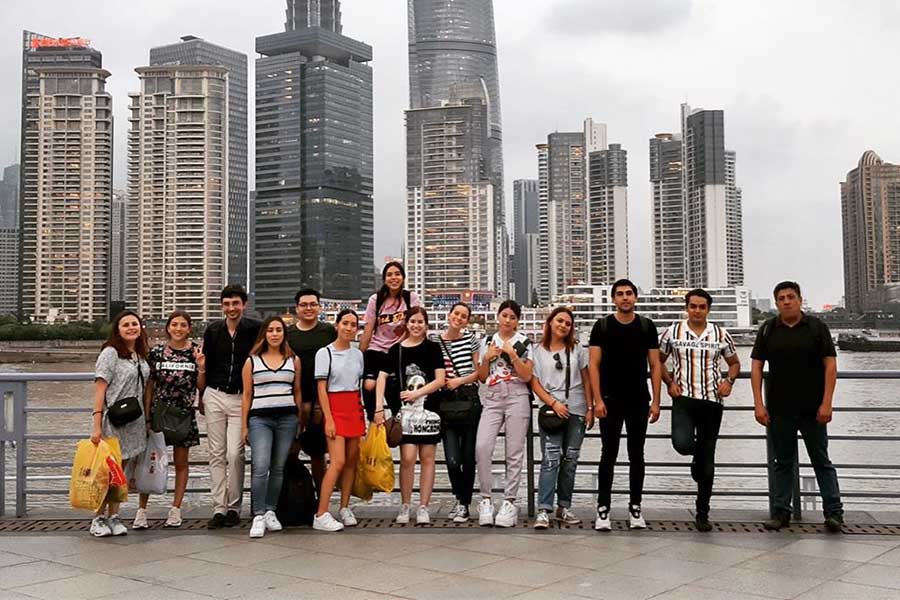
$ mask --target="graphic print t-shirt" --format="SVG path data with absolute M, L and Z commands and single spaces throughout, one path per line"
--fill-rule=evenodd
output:
M 499 357 L 491 362 L 487 379 L 485 385 L 492 386 L 502 382 L 517 382 L 525 385 L 518 376 L 514 366 L 512 364 L 513 358 L 502 352 Z M 532 342 L 526 335 L 517 331 L 510 342 L 516 350 L 520 360 L 532 360 Z M 505 342 L 497 332 L 494 335 L 484 340 L 481 349 L 480 358 L 484 357 L 488 346 L 492 344 L 502 348 Z
M 192 344 L 185 349 L 174 349 L 165 344 L 158 345 L 150 351 L 148 359 L 150 367 L 150 377 L 154 382 L 153 400 L 164 404 L 188 408 L 193 405 L 198 374 L 193 352 L 196 345 Z
M 420 305 L 420 300 L 416 292 L 410 292 L 410 307 L 407 307 L 401 295 L 399 300 L 391 298 L 386 299 L 381 306 L 376 320 L 375 312 L 377 301 L 377 294 L 371 295 L 368 301 L 365 316 L 366 323 L 375 322 L 376 326 L 368 349 L 383 352 L 387 352 L 400 338 L 405 326 L 407 309 Z
M 398 343 L 391 347 L 388 353 L 388 357 L 384 363 L 386 368 L 390 368 L 392 373 L 399 377 L 400 390 L 413 390 L 423 387 L 435 380 L 435 369 L 444 369 L 444 362 L 440 347 L 436 342 L 426 339 L 419 345 L 412 347 L 403 347 Z M 424 405 L 427 410 L 436 410 L 437 397 L 434 398 L 426 397 Z

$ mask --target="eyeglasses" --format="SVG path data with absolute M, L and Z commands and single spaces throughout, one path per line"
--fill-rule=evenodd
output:
M 319 302 L 311 302 L 307 303 L 298 303 L 297 307 L 298 306 L 301 309 L 315 308 L 319 306 Z
M 560 355 L 557 351 L 552 357 L 556 362 L 555 366 L 557 370 L 563 370 L 563 366 Z

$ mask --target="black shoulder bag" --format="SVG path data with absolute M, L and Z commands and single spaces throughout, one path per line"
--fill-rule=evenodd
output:
M 142 401 L 144 386 L 143 374 L 142 374 L 140 357 L 138 357 L 137 363 L 137 367 L 139 379 L 139 397 L 131 396 L 119 399 L 107 406 L 107 414 L 110 424 L 116 427 L 122 427 L 140 418 L 143 414 Z
M 473 384 L 459 386 L 454 390 L 444 390 L 438 409 L 442 422 L 449 426 L 471 424 L 474 410 L 480 402 L 477 385 Z M 438 337 L 440 343 L 445 353 L 449 357 L 456 376 L 460 376 L 458 368 L 449 349 L 442 338 Z
M 539 408 L 538 415 L 538 425 L 545 433 L 556 433 L 562 430 L 566 425 L 568 419 L 561 417 L 555 412 L 551 406 L 545 403 Z M 566 353 L 565 380 L 565 395 L 566 403 L 568 403 L 570 388 L 570 352 L 567 348 Z

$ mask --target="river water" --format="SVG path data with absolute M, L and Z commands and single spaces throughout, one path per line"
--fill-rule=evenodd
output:
M 835 396 L 835 406 L 874 407 L 900 407 L 900 380 L 839 380 Z M 900 465 L 900 444 L 891 442 L 831 441 L 831 456 L 835 464 Z M 90 406 L 92 402 L 92 383 L 29 383 L 28 400 L 30 406 L 61 407 Z M 836 412 L 830 434 L 896 435 L 900 430 L 900 413 L 856 413 Z M 842 491 L 883 491 L 900 492 L 900 469 L 839 469 Z M 28 420 L 28 433 L 68 433 L 90 435 L 90 414 L 45 414 L 35 413 Z M 718 463 L 766 463 L 765 442 L 761 440 L 720 440 L 717 453 Z M 764 470 L 718 467 L 715 491 L 765 490 L 767 485 Z M 900 370 L 900 353 L 862 353 L 842 352 L 838 359 L 839 370 Z M 687 469 L 678 467 L 648 467 L 645 490 L 684 490 L 691 493 L 695 488 Z M 44 441 L 29 443 L 27 453 L 28 462 L 70 461 L 74 451 L 74 441 Z M 0 372 L 45 373 L 93 372 L 93 362 L 0 364 Z M 762 434 L 765 430 L 756 424 L 752 412 L 725 412 L 721 434 Z M 29 477 L 43 478 L 30 484 L 30 488 L 65 490 L 68 486 L 66 468 L 29 468 Z M 668 439 L 647 440 L 646 453 L 647 461 L 671 461 L 686 463 L 686 459 L 675 454 Z M 714 507 L 743 508 L 763 508 L 767 499 L 718 496 L 713 499 Z M 693 507 L 693 498 L 647 494 L 644 506 Z M 727 406 L 753 406 L 749 380 L 740 380 Z M 65 507 L 68 501 L 67 495 L 35 495 L 28 498 L 29 507 Z M 880 508 L 900 508 L 900 501 L 846 498 L 845 503 L 852 508 L 871 509 L 876 502 Z M 596 467 L 583 466 L 579 471 L 576 489 L 596 488 Z M 583 447 L 582 460 L 597 461 L 600 455 L 600 439 L 587 439 Z M 191 486 L 208 487 L 206 464 L 192 466 Z M 660 421 L 649 429 L 650 433 L 668 434 L 670 430 L 669 412 L 664 410 Z M 191 461 L 206 462 L 206 439 L 191 451 Z M 15 473 L 15 451 L 7 450 L 7 478 Z M 614 488 L 627 488 L 625 469 L 618 469 Z M 188 494 L 188 504 L 207 504 L 209 499 L 203 494 Z M 437 486 L 449 487 L 443 467 L 438 465 Z M 749 348 L 739 348 L 743 369 L 749 369 Z M 590 494 L 576 494 L 576 504 L 593 504 Z M 7 503 L 11 510 L 13 502 L 13 482 L 7 481 Z M 379 493 L 375 502 L 385 503 L 398 500 Z M 801 472 L 812 486 L 811 468 Z M 498 444 L 495 458 L 502 459 L 502 444 Z M 619 461 L 627 460 L 623 443 Z M 801 462 L 809 462 L 801 446 Z M 540 450 L 535 448 L 535 461 L 540 462 Z M 663 406 L 671 404 L 664 391 Z M 164 501 L 161 497 L 153 502 L 162 505 Z M 617 505 L 627 501 L 615 499 Z M 201 433 L 205 426 L 200 418 Z

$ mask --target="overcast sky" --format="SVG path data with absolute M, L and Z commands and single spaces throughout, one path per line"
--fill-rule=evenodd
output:
M 813 306 L 839 301 L 843 293 L 839 183 L 868 148 L 889 162 L 900 162 L 900 79 L 897 75 L 899 4 L 891 0 L 855 2 L 801 0 L 748 2 L 700 0 L 495 0 L 503 121 L 506 189 L 511 196 L 513 178 L 536 178 L 535 146 L 551 131 L 578 131 L 587 115 L 608 124 L 609 142 L 620 142 L 629 153 L 629 226 L 631 275 L 639 285 L 648 286 L 650 253 L 648 139 L 658 132 L 677 132 L 680 103 L 725 110 L 726 146 L 737 152 L 737 178 L 743 194 L 746 277 L 754 296 L 767 296 L 776 280 L 796 278 Z M 175 42 L 188 33 L 243 52 L 254 60 L 254 36 L 283 31 L 284 0 L 177 0 L 98 0 L 74 3 L 70 0 L 0 1 L 0 164 L 18 161 L 22 28 L 59 37 L 87 36 L 102 53 L 116 110 L 116 186 L 124 188 L 128 93 L 139 89 L 134 67 L 147 64 L 149 47 Z M 374 46 L 376 258 L 399 253 L 403 222 L 397 215 L 405 199 L 403 110 L 408 106 L 406 2 L 399 0 L 342 0 L 344 33 Z

